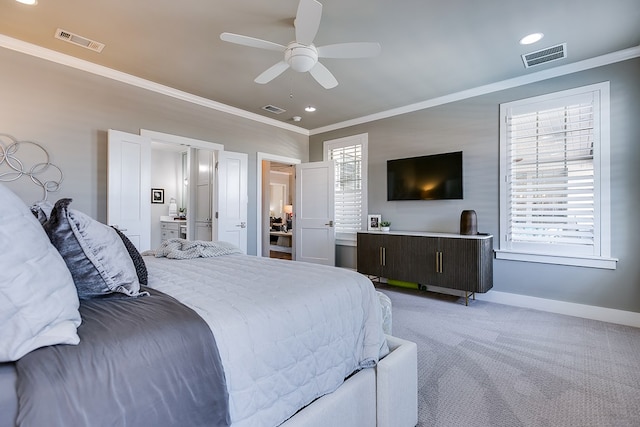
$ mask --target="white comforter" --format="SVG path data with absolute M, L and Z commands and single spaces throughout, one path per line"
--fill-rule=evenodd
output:
M 208 323 L 214 334 L 223 364 L 229 393 L 230 414 L 233 426 L 276 426 L 318 397 L 333 391 L 341 385 L 345 377 L 360 368 L 372 367 L 388 351 L 381 324 L 381 317 L 377 294 L 370 281 L 360 274 L 342 269 L 312 264 L 242 255 L 227 255 L 222 257 L 185 260 L 145 257 L 149 275 L 149 286 L 171 295 L 194 310 Z

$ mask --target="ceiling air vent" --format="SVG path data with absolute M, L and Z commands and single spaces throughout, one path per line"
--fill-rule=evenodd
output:
M 102 51 L 105 45 L 101 43 L 94 41 L 61 29 L 57 29 L 55 36 L 55 38 L 89 49 L 99 53 Z
M 565 43 L 550 47 L 523 55 L 522 56 L 525 68 L 528 68 L 539 65 L 549 62 L 561 59 L 566 58 L 566 43 Z
M 265 105 L 267 106 L 263 106 L 262 109 L 270 112 L 276 114 L 280 114 L 286 111 L 286 110 L 279 107 L 277 107 L 273 105 Z

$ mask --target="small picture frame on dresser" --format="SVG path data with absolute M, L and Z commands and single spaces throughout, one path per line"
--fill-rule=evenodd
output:
M 164 189 L 156 188 L 152 188 L 151 191 L 151 203 L 156 204 L 163 204 L 164 202 Z
M 369 214 L 368 217 L 367 226 L 368 224 L 367 230 L 370 231 L 379 231 L 380 229 L 381 215 L 379 214 Z

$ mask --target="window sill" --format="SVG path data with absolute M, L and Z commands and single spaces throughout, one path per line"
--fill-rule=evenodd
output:
M 614 258 L 594 257 L 584 257 L 560 255 L 551 255 L 517 252 L 506 250 L 496 250 L 495 255 L 496 259 L 530 262 L 553 264 L 559 265 L 574 266 L 594 268 L 616 270 L 618 259 Z
M 341 246 L 349 246 L 356 247 L 357 245 L 357 241 L 355 237 L 355 235 L 353 238 L 347 237 L 336 238 L 335 240 L 335 244 Z

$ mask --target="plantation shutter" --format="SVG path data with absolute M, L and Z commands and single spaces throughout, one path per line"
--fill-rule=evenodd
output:
M 363 164 L 363 148 L 361 144 L 356 144 L 347 146 L 329 148 L 329 159 L 335 161 L 335 223 L 336 233 L 354 233 L 360 230 L 362 222 L 363 186 L 363 176 L 362 172 Z
M 507 131 L 507 160 L 508 226 L 506 238 L 512 249 L 541 250 L 551 252 L 593 255 L 599 239 L 596 224 L 598 219 L 596 181 L 594 162 L 594 151 L 597 147 L 597 97 L 591 92 L 553 100 L 510 108 L 505 116 Z

